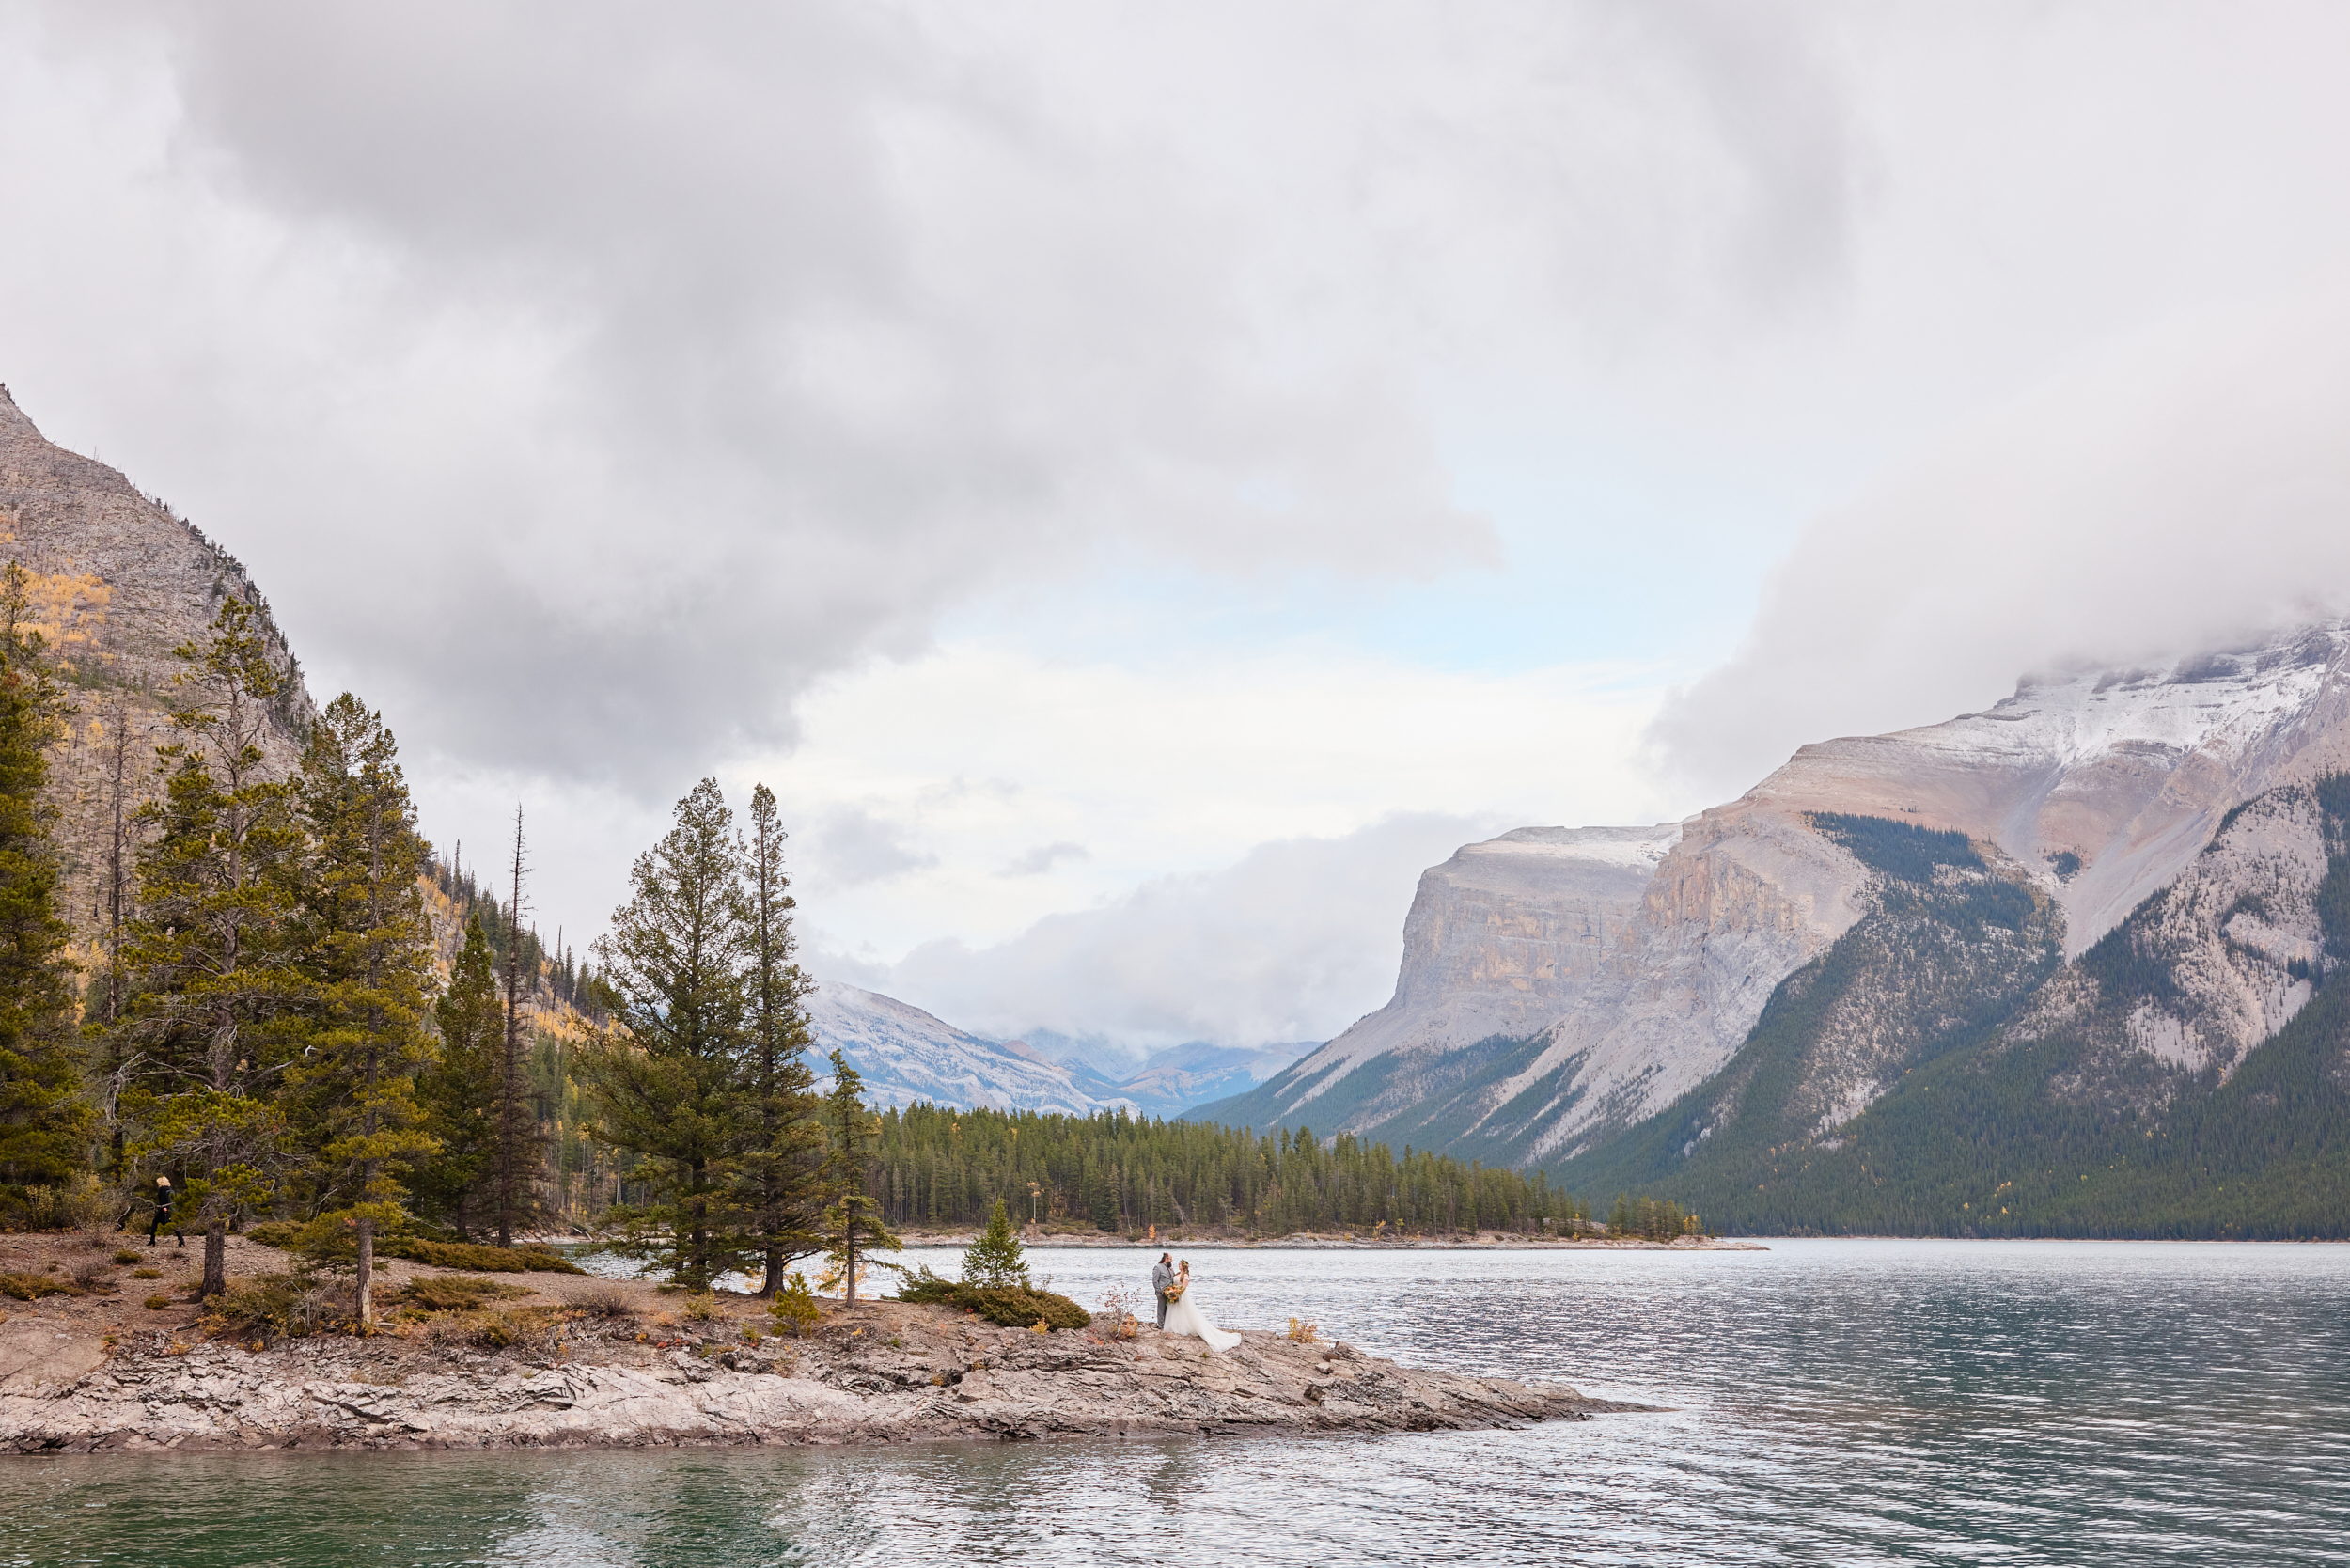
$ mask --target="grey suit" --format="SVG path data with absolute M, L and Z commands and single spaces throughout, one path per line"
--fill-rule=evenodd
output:
M 1175 1278 L 1174 1272 L 1164 1261 L 1153 1264 L 1151 1278 L 1157 1303 L 1157 1326 L 1163 1329 L 1168 1309 L 1168 1290 L 1172 1287 Z

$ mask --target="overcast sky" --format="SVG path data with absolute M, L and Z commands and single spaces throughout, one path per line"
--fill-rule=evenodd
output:
M 783 797 L 814 965 L 996 1034 L 1042 1026 L 1128 1043 L 1321 1039 L 1386 999 L 1416 874 L 1462 841 L 1517 824 L 1666 821 L 1738 792 L 1805 740 L 1930 721 L 1995 701 L 2025 669 L 2215 640 L 2339 604 L 2350 576 L 2350 10 L 2336 4 L 2002 4 L 972 5 L 0 4 L 0 378 L 52 438 L 121 466 L 248 563 L 326 698 L 348 685 L 388 712 L 435 840 L 487 858 L 517 798 L 528 809 L 541 926 L 598 930 L 673 800 L 704 773 Z

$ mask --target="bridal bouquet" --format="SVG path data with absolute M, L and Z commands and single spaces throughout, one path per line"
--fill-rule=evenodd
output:
M 1169 1304 L 1181 1299 L 1187 1288 L 1188 1280 L 1179 1276 L 1168 1287 L 1165 1294 Z

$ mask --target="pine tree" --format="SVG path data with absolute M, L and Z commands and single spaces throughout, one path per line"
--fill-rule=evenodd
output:
M 124 949 L 136 902 L 135 856 L 142 776 L 126 705 L 117 697 L 102 705 L 98 720 L 108 835 L 103 862 L 105 887 L 96 911 L 106 922 L 104 969 L 93 980 L 84 1019 L 85 1031 L 96 1042 L 98 1089 L 111 1144 L 107 1174 L 118 1181 L 124 1176 L 125 1131 L 117 1105 L 132 1070 L 130 1040 L 121 1027 L 128 1001 Z
M 58 869 L 49 839 L 49 813 L 40 796 L 47 774 L 46 747 L 61 732 L 64 704 L 44 662 L 42 638 L 24 622 L 27 575 L 12 561 L 6 570 L 0 636 L 0 1185 L 57 1184 L 84 1168 L 94 1112 L 81 1094 L 77 1046 L 71 1022 L 72 998 L 65 950 L 70 931 L 55 907 Z
M 132 1153 L 180 1171 L 179 1188 L 205 1232 L 203 1295 L 226 1291 L 226 1236 L 231 1215 L 266 1198 L 282 1159 L 283 1121 L 274 1105 L 257 1097 L 284 1066 L 274 1027 L 295 980 L 294 900 L 303 845 L 288 782 L 270 776 L 260 744 L 273 705 L 286 688 L 243 600 L 224 600 L 206 642 L 174 650 L 185 666 L 175 682 L 184 700 L 173 717 L 183 738 L 157 750 L 165 790 L 139 812 L 156 836 L 139 854 L 140 905 L 124 958 L 139 988 L 125 1022 L 153 1085 L 125 1097 L 125 1110 L 149 1117 L 149 1131 Z
M 1023 1247 L 1010 1222 L 1005 1200 L 998 1198 L 995 1202 L 986 1230 L 965 1251 L 963 1262 L 962 1283 L 981 1288 L 1014 1286 L 1030 1289 L 1030 1279 Z
M 863 1256 L 873 1249 L 899 1250 L 903 1243 L 883 1221 L 881 1203 L 867 1193 L 868 1165 L 880 1136 L 880 1121 L 862 1105 L 862 1078 L 838 1048 L 829 1055 L 835 1085 L 825 1099 L 824 1127 L 832 1148 L 827 1164 L 835 1199 L 822 1218 L 830 1261 L 844 1284 L 845 1305 L 854 1307 Z
M 522 922 L 524 911 L 525 843 L 522 808 L 518 803 L 510 872 L 511 901 L 506 931 L 503 1030 L 499 1054 L 494 1118 L 495 1138 L 496 1245 L 509 1247 L 517 1226 L 536 1215 L 535 1183 L 542 1165 L 542 1139 L 529 1100 L 523 1017 L 525 959 Z M 530 964 L 530 974 L 535 984 L 536 964 Z
M 439 1052 L 418 1078 L 417 1099 L 425 1113 L 424 1126 L 439 1145 L 438 1152 L 418 1167 L 411 1180 L 419 1214 L 453 1229 L 461 1239 L 471 1240 L 494 1204 L 504 1014 L 494 963 L 480 918 L 468 921 L 464 942 L 433 1015 L 440 1040 Z
M 581 1067 L 596 1102 L 603 1140 L 644 1155 L 656 1186 L 652 1202 L 621 1215 L 622 1253 L 662 1262 L 675 1281 L 698 1291 L 748 1261 L 757 1243 L 756 1217 L 743 1210 L 730 1161 L 758 1121 L 744 1086 L 745 989 L 742 964 L 744 902 L 741 886 L 741 849 L 717 783 L 707 777 L 676 805 L 673 828 L 632 868 L 633 896 L 594 948 L 616 996 L 614 1034 L 582 1052 Z
M 790 880 L 782 865 L 783 834 L 773 792 L 761 783 L 755 788 L 749 810 L 750 833 L 744 868 L 745 993 L 744 1089 L 747 1098 L 745 1140 L 734 1166 L 741 1204 L 749 1212 L 763 1266 L 761 1296 L 775 1295 L 791 1261 L 823 1250 L 819 1226 L 823 1205 L 823 1135 L 805 1054 L 811 1040 L 805 1004 L 815 984 L 795 964 Z
M 356 1232 L 356 1318 L 363 1333 L 371 1328 L 374 1245 L 379 1230 L 396 1229 L 406 1217 L 400 1176 L 436 1148 L 415 1097 L 415 1074 L 431 1057 L 425 1014 L 432 952 L 418 884 L 429 858 L 397 758 L 397 742 L 377 714 L 347 692 L 328 705 L 306 745 L 299 793 L 312 853 L 304 888 L 304 1006 L 309 1029 L 303 1059 L 290 1075 L 290 1088 L 315 1104 L 323 1142 L 313 1154 L 324 1189 L 321 1218 L 343 1220 Z

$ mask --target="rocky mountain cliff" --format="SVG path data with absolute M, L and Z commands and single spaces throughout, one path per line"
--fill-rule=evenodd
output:
M 50 797 L 59 812 L 55 837 L 64 862 L 63 899 L 78 937 L 86 946 L 104 923 L 109 886 L 108 853 L 116 807 L 133 809 L 153 785 L 156 745 L 171 738 L 167 702 L 180 664 L 171 650 L 201 638 L 223 600 L 233 594 L 253 606 L 273 656 L 290 679 L 264 743 L 273 763 L 292 768 L 301 734 L 316 713 L 293 656 L 244 567 L 160 501 L 138 492 L 118 470 L 49 443 L 0 386 L 0 559 L 19 562 L 28 572 L 32 616 L 70 681 L 76 712 L 52 758 Z
M 1944 965 L 1981 966 L 1975 980 L 2014 1004 L 2066 959 L 2081 959 L 2128 918 L 2163 934 L 2167 965 L 2198 998 L 2190 1021 L 2153 1004 L 2124 1028 L 2137 1050 L 2206 1061 L 2275 1034 L 2311 981 L 2275 964 L 2314 964 L 2307 874 L 2320 861 L 2310 822 L 2287 831 L 2271 805 L 2235 818 L 2221 862 L 2298 867 L 2300 894 L 2274 890 L 2218 922 L 2235 937 L 2191 936 L 2201 905 L 2179 892 L 2159 916 L 2131 913 L 2195 869 L 2232 812 L 2350 765 L 2350 625 L 2335 621 L 2234 651 L 2182 658 L 2160 669 L 2096 670 L 2028 680 L 1994 709 L 1915 730 L 1810 745 L 1740 799 L 1668 828 L 1525 829 L 1463 851 L 1424 876 L 1406 925 L 1406 951 L 1394 1000 L 1259 1090 L 1198 1108 L 1200 1119 L 1348 1130 L 1514 1163 L 1552 1163 L 1600 1149 L 1715 1081 L 1812 965 L 1890 940 L 1904 918 Z M 1784 1068 L 1805 1081 L 1809 1136 L 1825 1136 L 1952 1038 L 1888 995 L 1865 999 L 1879 977 L 1815 1021 L 1806 1058 Z M 1900 825 L 1958 847 L 1918 894 L 1869 859 L 1878 829 L 1834 826 L 1850 819 Z M 2012 943 L 1957 930 L 1967 901 L 1934 878 L 1995 882 L 2034 910 L 2005 926 Z

